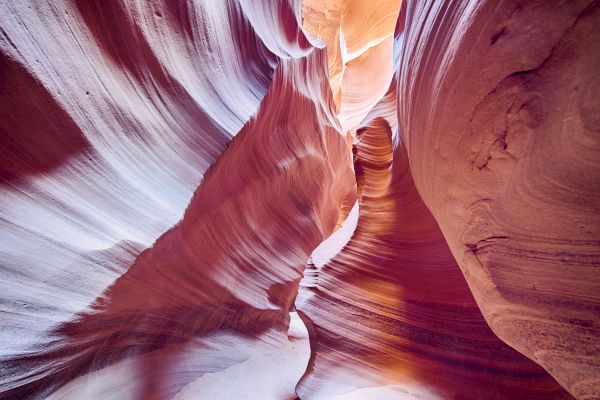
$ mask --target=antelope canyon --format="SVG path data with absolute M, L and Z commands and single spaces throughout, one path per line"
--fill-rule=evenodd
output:
M 600 79 L 600 0 L 82 0 L 4 0 L 0 6 L 0 399 L 265 400 L 600 400 Z

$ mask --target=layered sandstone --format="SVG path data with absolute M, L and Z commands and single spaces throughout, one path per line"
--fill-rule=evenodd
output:
M 428 5 L 409 2 L 400 69 L 398 114 L 401 134 L 406 147 L 415 184 L 439 225 L 488 324 L 500 339 L 542 366 L 578 399 L 592 399 L 600 396 L 600 269 L 600 163 L 599 110 L 600 89 L 596 75 L 600 68 L 599 37 L 600 4 L 592 0 L 563 3 L 504 1 Z
M 355 163 L 360 211 L 357 227 L 350 241 L 334 259 L 315 271 L 312 280 L 304 279 L 296 305 L 307 326 L 311 340 L 312 355 L 307 372 L 297 388 L 301 398 L 316 399 L 345 398 L 340 395 L 400 398 L 446 399 L 450 398 L 531 399 L 567 399 L 571 398 L 543 369 L 498 339 L 487 325 L 435 220 L 421 199 L 412 180 L 405 146 L 402 142 L 394 149 L 391 133 L 396 129 L 396 90 L 393 84 L 391 90 L 358 129 L 355 148 Z M 371 392 L 360 392 L 364 388 L 371 388 Z
M 325 52 L 312 46 L 299 25 L 299 4 L 239 2 L 181 4 L 170 2 L 146 4 L 112 1 L 21 6 L 13 3 L 2 4 L 2 195 L 2 231 L 3 295 L 1 396 L 5 398 L 41 397 L 82 375 L 91 372 L 88 397 L 170 398 L 206 372 L 214 372 L 250 357 L 245 347 L 285 340 L 289 315 L 303 268 L 313 248 L 333 232 L 343 210 L 340 204 L 355 196 L 351 158 L 334 113 L 327 76 Z M 101 386 L 110 375 L 131 377 L 128 388 Z M 279 24 L 264 24 L 274 18 Z
M 217 396 L 256 398 L 348 399 L 594 399 L 600 397 L 600 182 L 599 133 L 600 7 L 599 1 L 441 1 L 355 0 L 58 1 L 52 3 L 5 1 L 0 10 L 0 398 L 212 399 Z M 303 328 L 297 324 L 295 308 L 309 331 L 310 355 Z

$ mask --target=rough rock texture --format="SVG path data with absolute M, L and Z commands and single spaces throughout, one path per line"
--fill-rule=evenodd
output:
M 437 221 L 489 325 L 499 338 L 541 365 L 578 399 L 600 398 L 600 91 L 597 74 L 600 69 L 600 2 L 594 1 L 550 2 L 539 1 L 408 3 L 400 73 L 398 114 L 401 134 L 406 146 L 416 187 Z

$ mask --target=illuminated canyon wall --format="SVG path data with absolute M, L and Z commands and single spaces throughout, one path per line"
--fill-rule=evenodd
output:
M 0 3 L 0 398 L 105 399 L 599 399 L 600 395 L 600 88 L 596 75 L 600 68 L 600 3 L 596 1 L 546 2 L 542 1 L 238 0 L 212 1 L 131 0 L 38 2 L 17 0 Z

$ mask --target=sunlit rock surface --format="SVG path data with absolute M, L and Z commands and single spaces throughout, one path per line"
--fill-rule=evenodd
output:
M 302 4 L 303 25 L 312 35 L 326 44 L 329 63 L 329 78 L 343 132 L 355 129 L 371 109 L 387 91 L 392 78 L 393 63 L 392 38 L 400 4 L 399 0 L 380 0 L 368 2 L 361 0 L 304 0 Z
M 598 2 L 486 1 L 239 0 L 208 1 L 134 0 L 36 2 L 10 0 L 0 4 L 0 398 L 103 399 L 484 399 L 597 399 L 600 395 L 600 197 L 599 90 L 596 74 L 600 67 Z
M 172 398 L 177 400 L 198 399 L 206 400 L 247 398 L 258 399 L 285 399 L 293 397 L 297 381 L 302 375 L 309 357 L 308 335 L 305 328 L 296 313 L 291 313 L 290 330 L 286 333 L 271 331 L 252 339 L 224 332 L 208 336 L 200 342 L 186 346 L 173 363 L 173 357 L 169 353 L 160 350 L 132 357 L 100 370 L 72 380 L 47 398 L 52 399 L 78 400 L 87 398 L 116 399 L 133 398 L 150 379 L 163 379 L 167 373 L 170 381 L 175 382 L 183 379 L 191 381 Z

